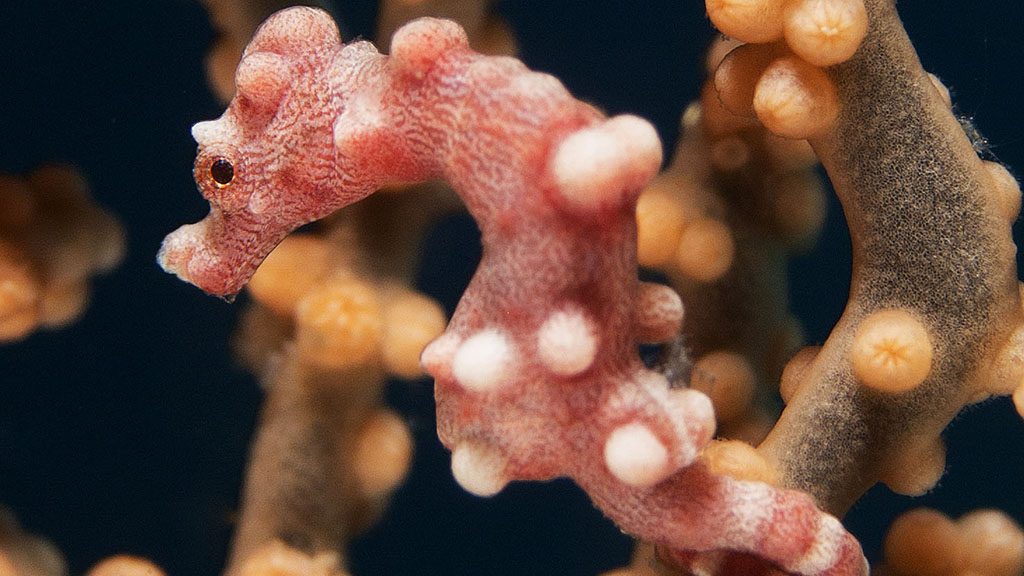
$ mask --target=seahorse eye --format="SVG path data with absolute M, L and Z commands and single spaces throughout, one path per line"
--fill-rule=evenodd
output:
M 213 180 L 218 187 L 224 187 L 231 183 L 234 177 L 234 169 L 233 164 L 227 159 L 222 157 L 216 159 L 211 165 L 210 170 L 210 174 Z

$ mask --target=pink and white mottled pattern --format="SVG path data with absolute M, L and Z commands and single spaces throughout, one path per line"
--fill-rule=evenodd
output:
M 490 496 L 512 480 L 573 477 L 622 529 L 671 551 L 729 549 L 750 552 L 798 574 L 854 575 L 867 573 L 858 544 L 834 518 L 820 512 L 806 495 L 713 475 L 694 460 L 713 433 L 714 419 L 709 399 L 694 390 L 671 390 L 665 378 L 643 367 L 637 352 L 639 342 L 671 338 L 681 323 L 682 306 L 669 288 L 641 284 L 637 278 L 634 211 L 637 194 L 659 168 L 662 148 L 652 127 L 636 116 L 608 118 L 572 97 L 554 77 L 529 71 L 516 59 L 482 56 L 469 50 L 463 29 L 449 21 L 421 18 L 395 33 L 388 58 L 363 41 L 343 46 L 328 15 L 307 7 L 281 11 L 264 24 L 247 49 L 235 77 L 239 93 L 221 119 L 196 125 L 193 132 L 201 147 L 195 166 L 196 182 L 211 205 L 211 215 L 168 236 L 159 256 L 164 268 L 216 295 L 237 293 L 268 252 L 292 229 L 361 199 L 388 182 L 443 178 L 451 183 L 481 227 L 484 257 L 446 332 L 423 352 L 422 362 L 436 381 L 439 438 L 451 449 L 454 476 L 469 492 Z

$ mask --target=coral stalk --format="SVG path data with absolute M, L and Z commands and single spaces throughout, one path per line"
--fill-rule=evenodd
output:
M 888 481 L 895 490 L 919 491 L 919 483 L 899 482 L 898 472 L 925 458 L 925 474 L 937 479 L 943 465 L 930 456 L 943 428 L 964 405 L 1017 382 L 993 384 L 993 365 L 1021 320 L 1010 220 L 1000 208 L 1000 193 L 950 109 L 921 66 L 890 0 L 868 0 L 866 4 L 870 27 L 863 44 L 851 59 L 826 71 L 835 84 L 841 106 L 837 121 L 823 136 L 810 139 L 842 202 L 853 242 L 852 290 L 847 308 L 824 346 L 801 376 L 799 388 L 762 449 L 778 465 L 783 484 L 809 492 L 826 509 L 840 515 L 877 480 Z M 871 389 L 860 384 L 850 358 L 858 327 L 875 312 L 891 309 L 904 310 L 923 324 L 935 350 L 927 378 L 912 390 L 896 394 Z

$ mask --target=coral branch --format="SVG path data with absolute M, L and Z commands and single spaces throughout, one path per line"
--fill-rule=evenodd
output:
M 249 285 L 256 304 L 246 313 L 236 347 L 246 364 L 259 374 L 269 390 L 247 477 L 243 506 L 228 572 L 244 576 L 261 566 L 284 562 L 292 573 L 303 574 L 314 568 L 300 569 L 302 562 L 314 562 L 324 570 L 340 569 L 351 536 L 368 526 L 382 511 L 392 490 L 405 477 L 411 458 L 411 437 L 402 419 L 379 407 L 383 381 L 388 372 L 404 377 L 419 376 L 418 357 L 424 346 L 443 329 L 444 316 L 434 301 L 391 283 L 377 283 L 353 276 L 352 258 L 355 246 L 313 235 L 297 235 L 287 238 L 266 261 Z M 346 237 L 345 231 L 336 229 L 331 236 Z
M 1007 382 L 995 384 L 993 368 L 1013 329 L 1021 324 L 1010 221 L 1000 203 L 1000 193 L 940 94 L 921 67 L 890 0 L 869 0 L 866 4 L 870 26 L 862 46 L 851 59 L 826 70 L 841 103 L 836 122 L 811 141 L 841 198 L 853 241 L 854 264 L 850 302 L 829 339 L 801 374 L 798 387 L 779 423 L 761 449 L 779 466 L 782 483 L 811 493 L 827 510 L 841 514 L 869 487 L 880 479 L 898 491 L 918 492 L 938 479 L 943 463 L 927 456 L 943 428 L 964 404 L 1017 384 L 1019 367 Z M 894 376 L 910 357 L 890 356 L 894 372 L 876 377 L 892 383 L 865 387 L 873 380 L 856 351 L 868 345 L 867 322 L 876 322 L 880 314 L 897 315 L 908 328 L 881 338 L 873 346 L 894 346 L 905 337 L 901 350 L 920 349 L 932 357 L 927 364 L 907 368 L 913 376 Z M 899 479 L 897 472 L 923 457 L 929 463 L 920 479 Z
M 314 553 L 338 551 L 359 525 L 360 517 L 367 514 L 356 497 L 355 476 L 352 466 L 343 465 L 344 455 L 336 452 L 336 447 L 353 444 L 365 414 L 377 401 L 379 375 L 352 371 L 342 374 L 314 370 L 289 357 L 283 363 L 273 385 L 253 451 L 252 467 L 247 476 L 244 508 L 233 548 L 232 565 L 239 565 L 268 543 L 281 540 L 296 548 Z M 331 463 L 335 465 L 320 467 L 318 463 Z
M 807 143 L 776 138 L 747 118 L 738 118 L 723 109 L 711 85 L 699 104 L 689 105 L 682 121 L 683 134 L 670 167 L 655 179 L 638 202 L 639 262 L 666 273 L 688 308 L 683 327 L 687 352 L 697 358 L 692 386 L 708 393 L 715 404 L 719 435 L 760 443 L 774 419 L 778 378 L 786 359 L 794 353 L 802 340 L 797 321 L 787 313 L 785 267 L 788 253 L 812 242 L 824 219 L 824 192 L 812 168 L 816 160 Z M 712 48 L 712 58 L 725 45 L 721 42 Z

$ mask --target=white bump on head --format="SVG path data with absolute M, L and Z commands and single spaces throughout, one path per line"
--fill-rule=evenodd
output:
M 668 450 L 658 437 L 646 426 L 636 421 L 616 428 L 607 438 L 604 449 L 605 462 L 609 470 L 617 479 L 631 486 L 643 488 L 653 486 L 668 477 L 672 471 Z
M 367 89 L 352 95 L 346 105 L 345 111 L 335 119 L 332 129 L 334 144 L 340 153 L 344 155 L 352 154 L 361 145 L 365 145 L 367 140 L 373 138 L 381 133 L 384 127 L 383 113 L 381 109 L 379 89 Z
M 407 23 L 397 30 L 392 37 L 390 48 L 391 62 L 401 70 L 421 80 L 436 61 L 449 51 L 468 48 L 468 39 L 465 31 L 460 25 L 452 21 L 443 19 L 423 17 Z
M 291 73 L 288 61 L 285 57 L 269 52 L 257 52 L 248 54 L 240 61 L 235 74 L 235 83 L 238 94 L 243 96 L 250 102 L 252 106 L 266 112 L 272 112 L 278 107 L 291 82 Z
M 581 373 L 590 367 L 596 355 L 598 341 L 592 323 L 578 307 L 574 306 L 551 314 L 538 330 L 537 335 L 538 353 L 543 364 L 554 373 L 563 376 L 572 376 Z
M 343 119 L 348 122 L 374 127 L 383 126 L 386 122 L 383 108 L 384 90 L 382 86 L 371 85 L 349 95 L 345 103 L 345 107 L 336 124 Z
M 847 533 L 838 519 L 824 513 L 819 519 L 815 537 L 809 549 L 798 559 L 786 567 L 787 571 L 803 574 L 820 574 L 833 567 L 838 560 L 843 540 Z
M 622 174 L 623 150 L 613 134 L 599 128 L 586 128 L 578 131 L 568 136 L 558 147 L 551 165 L 554 178 L 561 196 L 571 208 L 586 211 L 592 211 L 600 208 L 618 195 L 622 186 Z
M 520 90 L 533 95 L 556 98 L 567 94 L 567 90 L 560 80 L 554 76 L 544 73 L 529 71 L 525 73 L 514 74 L 511 79 L 513 89 Z M 512 59 L 520 69 L 526 69 L 518 59 Z
M 483 497 L 493 496 L 502 490 L 508 483 L 505 473 L 505 469 L 507 462 L 503 456 L 495 449 L 482 442 L 470 441 L 462 441 L 453 449 L 451 465 L 453 476 L 462 488 L 475 495 Z
M 479 332 L 470 337 L 459 347 L 454 356 L 452 366 L 453 375 L 460 385 L 474 392 L 487 392 L 495 389 L 504 383 L 508 378 L 514 362 L 514 352 L 512 344 L 504 334 L 495 329 L 488 329 Z
M 199 122 L 193 125 L 191 129 L 191 135 L 197 144 L 202 144 L 217 140 L 225 140 L 228 134 L 224 127 L 224 123 L 219 120 L 211 120 Z
M 662 159 L 662 148 L 660 139 L 655 129 L 651 123 L 637 116 L 631 115 L 620 115 L 609 119 L 604 128 L 610 131 L 624 149 L 629 172 L 636 181 L 628 184 L 636 186 L 642 186 L 660 170 Z

